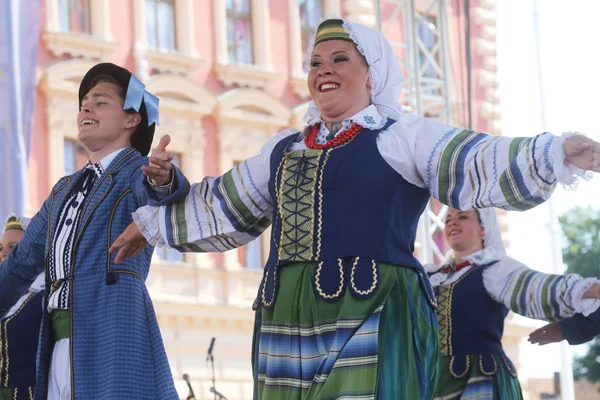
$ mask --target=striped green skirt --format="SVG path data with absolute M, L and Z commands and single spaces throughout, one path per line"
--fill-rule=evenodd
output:
M 255 386 L 255 400 L 366 399 L 432 399 L 438 376 L 439 349 L 437 317 L 420 286 L 418 274 L 410 269 L 381 263 L 379 289 L 370 299 L 356 299 L 348 289 L 340 299 L 329 303 L 314 293 L 312 279 L 315 263 L 292 263 L 280 269 L 277 299 L 272 309 L 259 308 L 256 314 L 252 361 Z
M 469 357 L 469 371 L 460 378 L 455 377 L 450 371 L 450 365 L 452 357 L 448 356 L 441 357 L 440 376 L 437 387 L 434 400 L 523 400 L 520 384 L 516 375 L 512 373 L 501 356 L 493 356 L 497 368 L 493 374 L 486 374 L 482 372 L 480 365 L 480 356 L 473 355 Z

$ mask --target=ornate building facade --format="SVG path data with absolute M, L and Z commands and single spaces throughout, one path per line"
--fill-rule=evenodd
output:
M 29 215 L 38 210 L 55 180 L 81 167 L 86 160 L 85 150 L 77 141 L 77 91 L 80 80 L 89 68 L 100 61 L 110 61 L 134 71 L 146 84 L 148 90 L 160 97 L 160 123 L 155 138 L 168 133 L 172 138 L 170 149 L 176 155 L 175 160 L 191 181 L 200 181 L 205 175 L 221 175 L 241 161 L 258 153 L 263 143 L 279 130 L 289 127 L 300 128 L 309 100 L 306 84 L 305 49 L 320 19 L 328 15 L 338 15 L 375 27 L 377 23 L 376 1 L 367 0 L 43 0 L 42 28 L 38 58 L 37 90 L 32 153 L 29 163 Z M 211 372 L 206 361 L 206 351 L 212 337 L 217 338 L 214 349 L 216 388 L 231 399 L 252 399 L 251 344 L 254 315 L 250 307 L 257 290 L 268 241 L 263 236 L 244 248 L 221 254 L 182 254 L 166 249 L 157 249 L 147 284 L 155 306 L 177 387 L 182 398 L 187 398 L 188 389 L 181 376 L 189 373 L 197 399 L 210 399 Z M 441 31 L 425 0 L 414 0 L 414 5 L 427 21 L 420 40 L 426 46 L 432 35 L 449 34 L 449 65 L 453 123 L 466 126 L 471 119 L 474 129 L 500 134 L 496 69 L 494 0 L 471 0 L 471 74 L 465 68 L 464 9 L 460 0 L 445 1 L 448 25 Z M 510 323 L 506 333 L 509 355 L 518 363 L 517 345 L 524 333 Z M 402 16 L 388 14 L 392 22 L 385 34 L 393 41 L 403 42 Z M 467 112 L 466 79 L 472 82 L 471 113 Z M 426 101 L 436 102 L 436 92 L 431 92 Z

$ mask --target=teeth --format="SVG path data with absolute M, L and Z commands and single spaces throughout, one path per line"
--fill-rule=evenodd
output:
M 81 124 L 83 125 L 94 124 L 98 123 L 97 121 L 89 119 L 84 119 L 86 120 L 83 120 Z
M 328 84 L 323 84 L 320 86 L 320 90 L 327 90 L 332 89 L 336 89 L 340 86 L 338 84 L 330 83 Z

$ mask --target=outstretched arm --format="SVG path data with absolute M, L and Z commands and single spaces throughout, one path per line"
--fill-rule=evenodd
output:
M 600 334 L 600 309 L 586 317 L 580 314 L 574 316 L 563 320 L 559 322 L 555 322 L 538 329 L 531 333 L 528 339 L 532 344 L 538 344 L 542 345 L 559 342 L 565 339 L 572 345 L 582 344 L 591 340 L 596 336 Z
M 45 265 L 45 253 L 48 231 L 49 205 L 52 199 L 51 195 L 44 203 L 38 213 L 33 217 L 21 239 L 14 248 L 12 248 L 7 258 L 0 265 L 0 316 L 5 315 L 8 310 L 17 302 L 38 276 L 44 271 Z
M 490 296 L 513 311 L 526 317 L 551 321 L 555 321 L 572 316 L 577 313 L 588 315 L 598 309 L 600 305 L 600 282 L 594 278 L 583 278 L 576 274 L 559 275 L 542 273 L 529 268 L 510 257 L 504 256 L 498 263 L 488 268 L 484 273 L 484 285 Z
M 149 166 L 145 163 L 132 174 L 132 185 L 139 206 L 149 205 L 154 206 L 159 206 L 169 204 L 184 197 L 189 191 L 190 186 L 188 181 L 179 168 L 172 164 L 173 155 L 166 149 L 171 140 L 169 135 L 164 135 L 160 140 L 158 146 L 153 150 L 149 160 Z
M 534 207 L 549 198 L 557 183 L 572 185 L 578 176 L 586 177 L 585 171 L 600 172 L 600 144 L 580 135 L 568 133 L 560 137 L 547 133 L 531 137 L 514 138 L 495 136 L 454 127 L 431 119 L 404 114 L 393 127 L 399 150 L 408 156 L 397 162 L 396 169 L 402 172 L 404 177 L 417 186 L 427 187 L 435 198 L 452 207 L 460 209 L 495 207 L 514 210 L 524 210 Z
M 241 163 L 220 177 L 207 177 L 203 181 L 192 185 L 188 195 L 184 198 L 164 207 L 142 207 L 134 213 L 135 227 L 131 226 L 112 244 L 111 251 L 120 250 L 115 261 L 119 262 L 126 258 L 137 254 L 148 244 L 160 246 L 167 245 L 181 251 L 204 252 L 221 252 L 245 245 L 255 239 L 270 225 L 273 209 L 268 187 L 270 175 L 269 162 L 272 149 L 282 138 L 295 132 L 290 130 L 281 132 L 269 141 L 263 148 L 260 154 Z

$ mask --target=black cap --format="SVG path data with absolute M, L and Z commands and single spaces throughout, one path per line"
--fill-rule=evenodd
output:
M 84 96 L 91 90 L 91 86 L 97 76 L 107 75 L 115 79 L 125 92 L 125 96 L 133 73 L 126 69 L 111 63 L 102 63 L 96 65 L 89 70 L 84 77 L 80 85 L 78 94 L 79 98 L 79 110 L 81 110 L 82 103 Z M 152 122 L 152 125 L 148 126 L 148 116 L 144 102 L 142 101 L 139 111 L 142 120 L 131 137 L 132 146 L 144 156 L 149 153 L 153 139 L 156 124 Z

